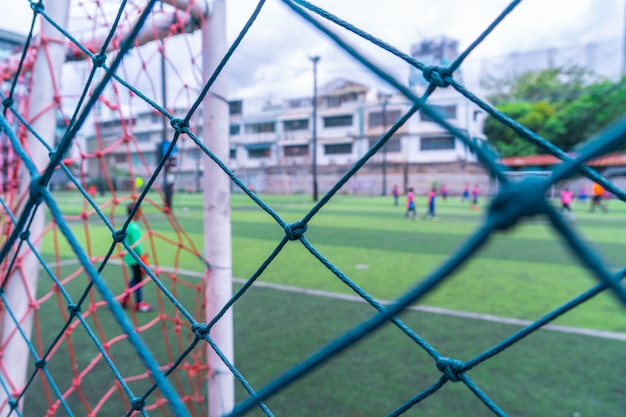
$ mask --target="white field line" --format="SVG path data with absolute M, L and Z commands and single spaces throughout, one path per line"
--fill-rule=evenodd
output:
M 456 317 L 513 325 L 523 327 L 531 325 L 533 321 L 520 319 L 503 317 L 491 315 L 426 306 L 410 306 L 409 310 Z M 348 301 L 365 303 L 366 301 L 360 297 L 355 295 L 343 294 L 264 282 L 260 281 L 256 281 L 252 286 L 308 295 L 323 297 Z M 622 333 L 551 324 L 548 324 L 541 327 L 541 329 L 608 339 L 626 341 L 626 334 Z M 179 269 L 177 272 L 190 276 L 200 278 L 203 276 L 202 272 Z M 233 282 L 239 284 L 245 284 L 247 280 L 237 278 L 233 278 Z M 168 272 L 174 272 L 174 268 L 164 267 L 158 267 L 162 270 Z M 391 301 L 377 300 L 381 305 L 388 305 L 392 303 Z M 120 260 L 110 260 L 109 263 L 120 264 Z M 72 262 L 66 261 L 61 261 L 69 264 Z M 74 260 L 73 263 L 79 263 Z

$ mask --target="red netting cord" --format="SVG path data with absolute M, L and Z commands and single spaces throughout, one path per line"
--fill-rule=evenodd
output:
M 145 107 L 132 91 L 112 79 L 105 93 L 97 99 L 102 110 L 94 110 L 89 121 L 93 133 L 92 148 L 75 141 L 74 151 L 64 157 L 63 162 L 74 174 L 84 192 L 89 193 L 87 169 L 94 160 L 99 167 L 108 198 L 91 195 L 112 225 L 120 229 L 127 216 L 126 205 L 137 200 L 142 190 L 134 180 L 153 171 L 137 140 L 135 118 L 147 112 L 165 117 Z M 68 301 L 57 284 L 40 269 L 37 294 L 26 293 L 28 311 L 16 319 L 21 323 L 29 314 L 33 314 L 33 345 L 39 357 L 46 355 L 47 366 L 54 366 L 54 362 L 67 363 L 67 367 L 61 374 L 56 368 L 52 376 L 65 401 L 71 402 L 74 413 L 91 416 L 106 415 L 108 402 L 122 403 L 130 410 L 131 403 L 121 383 L 112 377 L 95 399 L 93 389 L 85 389 L 84 382 L 95 369 L 104 365 L 104 358 L 82 328 L 83 324 L 76 317 L 63 329 L 70 317 Z M 192 238 L 180 224 L 175 213 L 164 206 L 164 195 L 160 177 L 151 185 L 154 192 L 146 196 L 142 207 L 151 208 L 150 213 L 141 218 L 140 225 L 144 232 L 141 244 L 150 255 L 150 268 L 176 298 L 187 298 L 185 308 L 199 321 L 204 321 L 204 289 L 208 275 L 190 274 L 181 269 L 183 257 L 201 259 L 201 253 Z M 149 69 L 163 57 L 171 81 L 179 85 L 166 109 L 171 113 L 188 108 L 199 89 L 202 74 L 198 67 L 200 50 L 184 35 L 179 42 L 191 57 L 193 79 L 187 79 L 189 72 L 184 73 L 166 53 L 173 37 L 185 32 L 185 24 L 176 12 L 167 37 L 160 39 L 160 32 L 153 20 L 154 47 L 133 49 L 131 58 L 140 62 L 139 71 L 124 63 L 117 73 L 132 85 L 142 85 L 143 93 L 150 97 L 159 97 L 158 82 Z M 153 285 L 150 277 L 145 276 L 139 285 L 156 300 L 155 310 L 147 317 L 131 308 L 127 312 L 138 334 L 160 331 L 163 351 L 157 358 L 164 372 L 173 365 L 195 337 L 187 320 L 175 306 Z M 35 244 L 43 243 L 48 252 L 42 253 L 51 270 L 76 303 L 89 283 L 84 268 L 76 259 L 55 222 L 48 218 L 43 231 L 29 239 Z M 96 211 L 78 190 L 69 190 L 58 198 L 68 197 L 81 203 L 71 203 L 72 211 L 63 217 L 83 245 L 84 252 L 96 266 L 103 260 L 108 247 L 102 243 L 103 236 L 111 237 Z M 129 343 L 116 324 L 113 328 L 108 306 L 92 288 L 81 308 L 81 314 L 115 364 L 126 383 L 153 382 L 148 372 L 126 375 L 123 363 L 115 363 L 114 345 Z M 205 346 L 199 346 L 187 356 L 169 378 L 175 388 L 194 415 L 206 415 L 206 384 L 208 372 Z M 74 19 L 91 22 L 91 26 L 76 35 L 91 52 L 99 52 L 99 38 L 113 20 L 104 1 L 89 5 L 79 1 L 71 10 Z M 33 82 L 32 71 L 36 56 L 42 53 L 50 60 L 50 39 L 34 36 L 18 78 L 19 86 L 13 109 L 27 116 L 31 96 L 20 91 L 30 91 Z M 0 167 L 6 175 L 1 197 L 15 215 L 29 196 L 28 190 L 20 194 L 18 190 L 21 162 L 10 148 L 0 160 Z M 125 249 L 119 244 L 101 274 L 108 279 L 116 279 L 116 298 L 120 300 L 135 289 L 128 286 L 132 273 L 124 262 Z M 54 108 L 63 124 L 67 128 L 77 93 L 65 94 L 58 79 L 53 79 L 53 100 L 27 119 L 30 124 Z M 45 401 L 46 415 L 53 416 L 62 405 L 43 371 L 39 369 L 37 379 L 43 394 L 36 402 Z M 112 155 L 124 155 L 129 188 L 118 189 L 111 168 L 105 158 Z M 15 74 L 20 56 L 13 55 L 0 65 L 0 79 L 10 81 Z M 106 120 L 120 120 L 120 130 L 113 140 L 103 135 L 99 124 Z M 149 398 L 144 410 L 160 409 L 167 416 L 166 401 L 157 390 Z M 17 136 L 28 153 L 32 151 L 27 142 L 28 130 L 8 113 L 6 119 L 17 124 Z M 5 237 L 13 230 L 13 223 L 0 207 L 0 226 Z M 23 280 L 22 258 L 30 249 L 18 257 L 11 273 Z M 138 9 L 124 14 L 122 27 L 132 27 Z M 68 42 L 69 55 L 76 59 L 83 59 L 83 52 Z M 112 40 L 110 56 L 119 45 L 121 33 Z M 9 264 L 9 258 L 0 265 L 2 277 L 7 275 Z M 9 390 L 17 395 L 23 388 L 9 382 Z M 167 223 L 156 230 L 151 227 L 152 219 Z M 86 362 L 77 360 L 79 350 L 82 358 L 88 352 L 94 355 Z M 20 336 L 16 328 L 9 334 L 9 340 Z M 196 271 L 202 271 L 206 268 L 199 259 Z M 5 362 L 0 359 L 0 369 L 6 373 Z M 50 345 L 59 332 L 63 332 L 55 344 Z M 105 109 L 109 117 L 102 117 Z M 46 315 L 39 314 L 45 308 Z

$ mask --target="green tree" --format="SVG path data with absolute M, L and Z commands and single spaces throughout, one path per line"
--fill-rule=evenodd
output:
M 606 81 L 594 84 L 590 86 L 574 100 L 563 104 L 547 122 L 544 131 L 545 137 L 564 149 L 570 150 L 587 141 L 611 123 L 623 115 L 626 108 L 626 80 L 622 79 L 617 84 Z
M 520 137 L 514 130 L 503 124 L 492 117 L 486 119 L 484 129 L 489 142 L 497 151 L 502 157 L 529 155 L 536 153 L 536 147 L 525 139 Z M 496 105 L 496 109 L 507 115 L 532 131 L 540 134 L 546 123 L 556 110 L 551 104 L 545 101 L 541 101 L 533 103 L 526 101 L 518 101 Z
M 570 151 L 596 134 L 623 114 L 626 104 L 626 79 L 615 82 L 604 80 L 579 67 L 570 68 L 552 68 L 537 72 L 528 72 L 511 79 L 491 80 L 483 85 L 487 88 L 489 99 L 494 103 L 496 108 L 527 128 L 566 151 Z M 541 152 L 511 129 L 502 125 L 490 116 L 485 123 L 485 133 L 491 145 L 503 156 L 526 155 Z
M 487 97 L 492 103 L 497 104 L 519 101 L 527 101 L 531 102 L 544 101 L 552 102 L 575 99 L 588 86 L 599 80 L 599 78 L 586 69 L 576 66 L 565 68 L 550 68 L 535 72 L 531 71 L 525 72 L 513 77 L 492 78 L 482 81 L 481 85 L 487 92 Z

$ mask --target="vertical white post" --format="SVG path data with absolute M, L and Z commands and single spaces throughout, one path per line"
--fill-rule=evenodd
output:
M 204 172 L 203 176 L 205 228 L 205 255 L 211 267 L 206 293 L 207 300 L 206 311 L 207 322 L 212 320 L 232 296 L 232 275 L 230 201 L 230 179 L 208 156 L 203 157 Z M 225 99 L 228 95 L 227 86 L 227 76 L 223 71 L 202 103 L 203 143 L 221 160 L 227 161 L 229 156 L 229 107 Z M 203 45 L 203 80 L 207 81 L 227 51 L 226 26 L 226 0 L 215 0 L 211 6 L 211 10 L 202 29 Z M 208 363 L 210 367 L 210 374 L 208 384 L 209 417 L 223 416 L 232 410 L 234 403 L 234 376 L 213 350 L 208 347 Z M 233 318 L 232 308 L 217 322 L 209 334 L 229 361 L 234 362 L 233 335 Z
M 32 73 L 33 78 L 28 115 L 28 120 L 32 126 L 49 145 L 53 146 L 56 126 L 57 106 L 44 109 L 54 102 L 55 85 L 58 91 L 60 86 L 61 72 L 65 57 L 65 37 L 46 21 L 42 18 L 41 42 Z M 30 339 L 34 317 L 29 303 L 36 295 L 39 264 L 35 256 L 25 244 L 18 256 L 21 260 L 21 270 L 14 271 L 9 277 L 5 290 L 8 306 L 19 321 L 25 335 Z M 27 343 L 17 331 L 13 320 L 5 310 L 1 318 L 0 340 L 3 366 L 0 371 L 0 376 L 8 387 L 16 393 L 23 389 L 26 381 L 27 366 L 30 354 Z M 62 27 L 67 28 L 69 0 L 54 0 L 45 3 L 47 15 Z M 48 150 L 29 132 L 27 142 L 31 158 L 39 171 L 43 170 L 49 162 Z M 32 238 L 39 236 L 44 229 L 45 211 L 40 208 L 36 213 L 30 228 L 30 234 Z M 28 192 L 31 178 L 24 168 L 18 189 L 19 195 Z M 0 405 L 6 401 L 6 393 L 0 388 Z M 0 415 L 8 415 L 9 406 L 4 406 L 0 411 Z M 40 243 L 35 246 L 35 250 L 40 251 Z

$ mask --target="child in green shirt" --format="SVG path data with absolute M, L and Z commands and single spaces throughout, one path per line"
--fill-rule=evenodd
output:
M 124 296 L 121 302 L 122 307 L 127 308 L 130 290 L 134 292 L 135 300 L 135 310 L 141 312 L 147 312 L 153 310 L 150 305 L 143 301 L 142 294 L 142 288 L 141 284 L 143 272 L 140 265 L 128 251 L 124 256 L 124 262 L 132 269 L 132 277 L 129 283 L 129 290 Z M 128 224 L 126 240 L 129 245 L 132 246 L 136 254 L 147 264 L 147 253 L 143 251 L 142 245 L 140 241 L 142 235 L 141 230 L 137 221 L 142 213 L 139 207 L 133 217 L 132 221 Z M 135 206 L 135 203 L 130 203 L 127 208 L 129 216 Z

